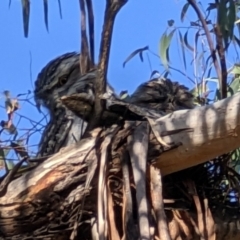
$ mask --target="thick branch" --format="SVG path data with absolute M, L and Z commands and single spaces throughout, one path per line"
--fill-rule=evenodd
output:
M 165 135 L 170 131 L 179 133 L 161 137 L 167 143 L 180 143 L 181 145 L 174 149 L 165 152 L 157 159 L 156 166 L 159 167 L 164 175 L 184 169 L 207 161 L 240 147 L 240 93 L 233 96 L 217 102 L 212 105 L 204 107 L 199 107 L 192 110 L 183 110 L 175 112 L 159 119 L 159 121 L 155 123 L 156 129 L 161 133 Z M 193 130 L 179 131 L 185 128 Z
M 92 119 L 89 123 L 88 128 L 90 130 L 94 128 L 98 123 L 101 117 L 104 108 L 103 103 L 102 99 L 101 101 L 101 97 L 106 91 L 106 79 L 109 60 L 109 57 L 112 37 L 113 29 L 115 18 L 117 14 L 120 10 L 127 0 L 107 0 L 105 12 L 104 22 L 101 40 L 100 46 L 99 57 L 98 71 L 98 75 L 95 87 L 95 91 L 96 95 L 93 114 Z

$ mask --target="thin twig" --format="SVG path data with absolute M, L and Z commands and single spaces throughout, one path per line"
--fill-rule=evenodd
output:
M 216 53 L 213 42 L 211 38 L 211 34 L 207 26 L 207 24 L 205 20 L 203 15 L 202 15 L 201 11 L 197 5 L 196 1 L 194 0 L 188 0 L 188 3 L 192 6 L 196 13 L 198 17 L 202 24 L 204 31 L 205 32 L 208 43 L 213 61 L 214 66 L 219 80 L 220 90 L 220 91 L 222 98 L 224 94 L 223 93 L 222 79 L 220 66 L 217 59 L 216 54 Z
M 219 25 L 217 24 L 215 27 L 216 40 L 217 46 L 216 48 L 219 56 L 221 68 L 221 77 L 222 75 L 221 84 L 221 88 L 222 98 L 226 98 L 227 96 L 227 74 L 228 76 L 227 70 L 225 54 L 223 43 L 223 39 Z

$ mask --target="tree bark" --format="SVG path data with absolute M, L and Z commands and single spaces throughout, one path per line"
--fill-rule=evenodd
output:
M 64 148 L 58 153 L 39 164 L 34 169 L 14 178 L 6 187 L 0 188 L 6 190 L 0 192 L 0 235 L 8 239 L 14 239 L 13 236 L 23 239 L 29 236 L 45 236 L 49 239 L 69 239 L 69 235 L 74 227 L 77 209 L 81 206 L 82 212 L 82 221 L 79 225 L 87 223 L 96 216 L 96 203 L 98 175 L 96 171 L 88 188 L 84 187 L 90 167 L 97 163 L 104 145 L 106 131 L 99 128 L 91 131 L 91 137 L 82 140 L 75 145 Z M 240 146 L 240 111 L 239 107 L 240 99 L 240 93 L 206 107 L 201 107 L 191 110 L 178 111 L 160 118 L 151 127 L 160 134 L 164 141 L 175 148 L 167 149 L 158 143 L 154 134 L 150 132 L 149 139 L 148 160 L 156 165 L 165 175 L 204 162 Z M 109 174 L 113 171 L 116 178 L 121 170 L 121 154 L 127 143 L 127 139 L 134 131 L 139 123 L 133 121 L 126 122 L 115 135 L 111 143 L 111 155 L 108 151 L 109 169 Z M 220 235 L 224 233 L 226 237 L 220 239 L 230 239 L 227 230 L 231 221 L 225 224 L 221 219 L 219 227 Z M 240 239 L 239 232 L 236 223 L 232 224 L 237 237 L 234 239 Z M 169 223 L 180 221 L 179 218 L 168 216 Z M 170 229 L 170 236 L 173 236 L 171 232 L 178 227 Z M 56 237 L 61 229 L 61 238 Z M 114 202 L 116 197 L 113 195 Z
M 157 157 L 155 165 L 160 168 L 163 175 L 169 174 L 174 172 L 194 166 L 212 159 L 216 157 L 240 147 L 240 94 L 236 94 L 233 96 L 225 99 L 208 106 L 200 107 L 190 110 L 185 110 L 177 111 L 171 114 L 169 114 L 157 120 L 154 127 L 162 135 L 162 139 L 167 143 L 172 143 L 176 144 L 179 143 L 177 148 L 166 151 Z

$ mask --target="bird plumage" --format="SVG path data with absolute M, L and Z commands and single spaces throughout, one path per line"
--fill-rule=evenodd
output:
M 82 132 L 86 126 L 85 122 L 74 114 L 63 105 L 60 100 L 59 95 L 62 91 L 66 91 L 70 89 L 72 84 L 78 79 L 80 75 L 79 60 L 79 54 L 74 52 L 68 53 L 56 58 L 48 63 L 40 72 L 35 83 L 35 89 L 34 93 L 36 102 L 38 106 L 44 106 L 49 111 L 50 119 L 42 135 L 39 146 L 38 156 L 44 156 L 56 153 L 60 148 L 74 143 L 80 139 Z
M 79 62 L 79 54 L 75 52 L 71 52 L 60 56 L 49 62 L 38 75 L 35 85 L 35 89 L 34 94 L 36 103 L 38 107 L 43 106 L 49 111 L 50 119 L 43 133 L 39 146 L 38 156 L 50 155 L 58 152 L 60 148 L 72 144 L 81 139 L 81 137 L 87 125 L 88 116 L 91 109 L 87 112 L 85 110 L 86 106 L 91 107 L 95 101 L 94 84 L 97 74 L 97 69 L 92 69 L 87 73 L 82 75 L 80 71 Z M 64 105 L 62 101 L 62 96 L 69 96 L 73 94 L 77 94 L 79 95 L 86 94 L 83 102 L 78 101 L 77 104 L 83 110 L 83 114 L 75 114 Z M 114 93 L 113 88 L 107 83 L 107 92 Z
M 190 109 L 194 107 L 193 99 L 193 95 L 189 92 L 187 87 L 176 82 L 171 81 L 170 79 L 166 79 L 156 78 L 142 84 L 138 87 L 134 93 L 130 96 L 129 100 L 130 102 L 139 106 L 152 108 L 157 111 L 163 111 L 169 113 L 177 110 L 186 109 Z
M 49 62 L 42 70 L 39 74 L 35 83 L 35 99 L 38 105 L 42 105 L 48 109 L 50 116 L 50 120 L 42 136 L 40 143 L 38 156 L 50 155 L 56 153 L 60 148 L 74 143 L 80 139 L 85 129 L 91 113 L 95 98 L 94 82 L 97 76 L 97 69 L 93 69 L 85 74 L 81 75 L 79 64 L 79 53 L 72 52 L 63 55 Z M 167 79 L 154 79 L 140 85 L 132 95 L 125 101 L 143 107 L 148 108 L 167 113 L 182 109 L 189 109 L 194 107 L 193 100 L 193 96 L 185 86 Z M 113 88 L 107 83 L 107 93 L 116 96 Z

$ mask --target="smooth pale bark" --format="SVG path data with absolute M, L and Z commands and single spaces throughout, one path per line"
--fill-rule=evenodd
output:
M 133 174 L 134 181 L 136 186 L 136 197 L 138 212 L 138 221 L 139 225 L 140 239 L 151 239 L 150 235 L 149 210 L 147 195 L 146 182 L 147 157 L 149 139 L 149 128 L 147 123 L 145 122 L 136 127 L 134 132 L 128 139 L 128 145 Z
M 225 153 L 229 152 L 239 147 L 240 147 L 240 94 L 235 94 L 235 95 L 205 107 L 198 107 L 192 110 L 183 110 L 174 112 L 173 114 L 169 114 L 159 119 L 155 123 L 154 129 L 164 134 L 165 132 L 187 128 L 191 128 L 193 130 L 184 130 L 174 134 L 162 137 L 163 140 L 167 143 L 181 143 L 180 147 L 165 152 L 159 156 L 155 165 L 159 168 L 164 175 L 172 173 L 205 162 Z

